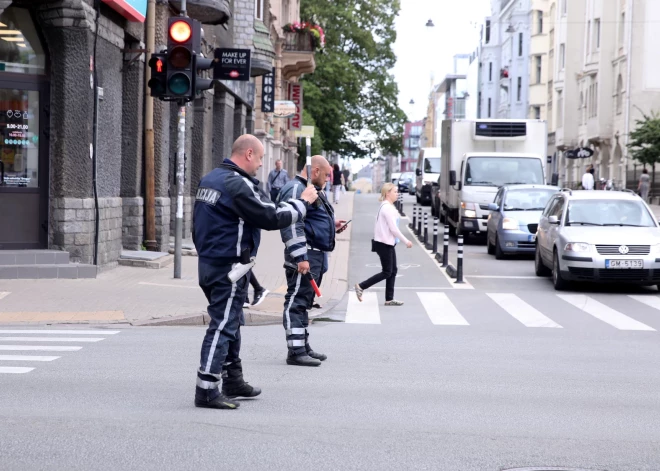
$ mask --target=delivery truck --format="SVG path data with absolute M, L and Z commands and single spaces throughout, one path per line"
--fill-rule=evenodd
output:
M 491 119 L 469 120 L 454 119 L 442 121 L 441 140 L 441 171 L 438 192 L 438 211 L 441 222 L 449 225 L 452 230 L 464 235 L 485 233 L 487 229 L 488 207 L 500 187 L 513 184 L 546 184 L 545 165 L 547 146 L 547 126 L 544 120 L 507 120 Z

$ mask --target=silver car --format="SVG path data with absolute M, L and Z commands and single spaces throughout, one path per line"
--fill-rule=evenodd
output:
M 486 207 L 490 210 L 487 225 L 487 239 L 488 253 L 495 256 L 499 260 L 510 254 L 531 254 L 535 253 L 537 227 L 543 210 L 551 197 L 559 191 L 558 187 L 554 186 L 525 184 L 527 185 L 509 185 L 501 187 L 496 194 L 494 201 Z
M 571 281 L 631 283 L 641 285 L 660 285 L 660 230 L 653 214 L 644 201 L 634 193 L 627 191 L 580 191 L 562 190 L 549 201 L 540 219 L 537 234 L 535 257 L 535 270 L 537 277 L 551 274 L 555 289 L 560 290 L 566 289 Z

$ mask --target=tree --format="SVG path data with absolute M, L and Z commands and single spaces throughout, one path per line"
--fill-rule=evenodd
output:
M 344 156 L 363 157 L 378 151 L 397 155 L 402 152 L 403 128 L 406 118 L 397 102 L 398 88 L 393 76 L 388 71 L 394 66 L 396 59 L 392 49 L 396 36 L 394 21 L 400 9 L 399 0 L 301 0 L 301 18 L 323 25 L 325 30 L 325 50 L 316 56 L 316 69 L 314 74 L 303 77 L 305 107 L 315 122 L 325 150 L 336 152 Z
M 650 116 L 642 112 L 643 119 L 636 119 L 636 129 L 630 133 L 630 141 L 628 144 L 632 158 L 641 163 L 645 167 L 650 164 L 652 171 L 652 176 L 651 191 L 655 186 L 655 166 L 660 160 L 660 118 L 654 111 Z

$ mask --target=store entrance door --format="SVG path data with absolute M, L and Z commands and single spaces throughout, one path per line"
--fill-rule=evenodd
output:
M 48 148 L 46 136 L 49 99 L 47 81 L 42 78 L 23 76 L 18 81 L 16 75 L 0 73 L 0 250 L 15 249 L 41 249 L 47 247 L 48 227 Z

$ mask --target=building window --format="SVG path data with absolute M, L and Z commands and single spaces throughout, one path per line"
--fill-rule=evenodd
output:
M 557 127 L 559 128 L 563 127 L 563 111 L 564 113 L 563 105 L 563 91 L 558 91 L 557 94 Z
M 490 20 L 486 20 L 485 33 L 485 43 L 488 44 L 489 44 L 490 40 L 491 28 L 491 22 Z
M 601 20 L 599 19 L 595 19 L 594 22 L 594 33 L 593 44 L 594 50 L 599 50 L 600 46 L 600 40 Z
M 562 2 L 562 15 L 566 15 L 567 13 L 567 0 L 561 0 Z
M 537 32 L 538 34 L 542 34 L 543 32 L 543 11 L 539 10 L 537 10 Z
M 492 81 L 492 78 L 493 66 L 492 62 L 489 62 L 489 81 L 493 82 Z
M 481 118 L 482 102 L 482 93 L 480 90 L 478 93 L 478 100 L 477 104 L 478 108 L 477 113 L 478 118 Z
M 520 102 L 522 98 L 522 79 L 523 78 L 519 77 L 517 79 L 517 101 Z
M 622 77 L 623 76 L 619 75 L 617 80 L 616 97 L 616 111 L 617 115 L 622 113 L 623 95 L 624 91 L 623 88 L 623 84 Z
M 488 118 L 491 118 L 492 114 L 492 99 L 490 98 L 488 98 Z
M 536 78 L 536 84 L 541 84 L 542 80 L 542 57 L 540 56 L 535 56 L 535 60 Z
M 565 44 L 561 43 L 563 44 L 560 44 L 559 65 L 560 70 L 564 70 L 565 66 Z
M 534 119 L 541 119 L 541 107 L 539 106 L 534 106 L 533 109 L 533 115 Z
M 259 20 L 264 20 L 264 0 L 255 0 L 255 18 Z
M 619 47 L 623 47 L 624 42 L 625 30 L 625 12 L 622 12 L 620 17 L 619 30 Z
M 518 50 L 518 55 L 520 58 L 523 54 L 523 33 L 519 33 Z
M 46 74 L 46 55 L 38 35 L 36 27 L 28 10 L 23 8 L 6 8 L 0 18 L 0 36 L 4 40 L 0 46 L 0 69 L 4 72 L 35 75 Z

